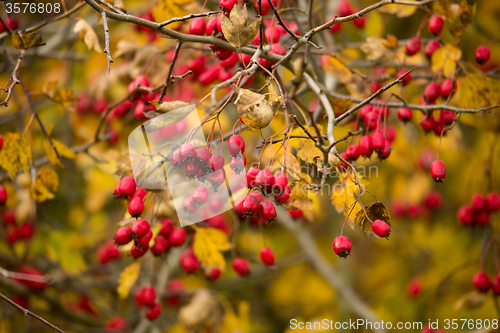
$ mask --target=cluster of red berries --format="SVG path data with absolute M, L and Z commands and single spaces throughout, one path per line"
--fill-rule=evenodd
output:
M 151 230 L 149 222 L 141 219 L 134 222 L 131 227 L 127 225 L 121 227 L 116 231 L 114 239 L 116 244 L 123 245 L 130 243 L 133 239 L 134 243 L 131 249 L 131 255 L 135 258 L 139 258 L 146 254 L 149 249 L 155 256 L 159 256 L 168 251 L 173 246 L 180 246 L 186 241 L 186 233 L 184 229 L 175 227 L 170 219 L 166 218 L 161 221 L 161 228 L 159 234 L 155 237 L 153 246 L 150 249 L 150 243 L 153 238 L 153 234 Z
M 491 281 L 487 274 L 483 271 L 479 271 L 473 276 L 472 280 L 472 284 L 474 288 L 481 292 L 486 292 L 491 288 L 496 296 L 500 295 L 500 271 Z
M 31 279 L 12 279 L 24 285 L 33 290 L 38 291 L 44 289 L 47 285 L 47 283 L 43 281 L 45 276 L 42 272 L 35 268 L 33 267 L 25 266 L 20 268 L 17 272 L 20 273 L 24 274 L 31 275 L 35 278 Z
M 443 18 L 437 15 L 435 15 L 430 18 L 429 22 L 428 27 L 429 32 L 436 36 L 440 35 L 442 31 L 444 26 L 444 22 Z M 416 54 L 420 51 L 421 47 L 421 42 L 419 38 L 413 37 L 407 42 L 406 47 L 406 53 L 411 56 Z M 424 49 L 425 55 L 430 59 L 435 51 L 440 48 L 439 40 L 430 40 L 426 45 Z
M 139 120 L 145 120 L 144 112 L 155 110 L 154 105 L 148 103 L 148 102 L 157 98 L 157 94 L 146 91 L 136 91 L 131 97 L 113 108 L 109 113 L 106 119 L 109 121 L 116 118 L 120 118 L 127 114 L 129 111 L 133 110 L 134 117 Z M 143 88 L 153 88 L 148 79 L 145 75 L 140 75 L 130 83 L 127 89 L 127 94 L 131 94 L 136 89 L 140 87 Z
M 146 286 L 141 288 L 138 288 L 134 294 L 134 298 L 136 303 L 139 307 L 145 307 L 146 309 L 145 313 L 146 317 L 150 320 L 156 320 L 161 313 L 162 308 L 160 303 L 156 302 L 157 297 L 155 288 L 151 286 Z
M 286 204 L 292 191 L 288 185 L 288 179 L 286 175 L 280 172 L 276 173 L 274 176 L 270 170 L 266 169 L 261 170 L 254 166 L 249 168 L 246 174 L 247 187 L 251 190 L 247 196 L 239 203 L 235 206 L 235 210 L 241 218 L 247 217 L 256 218 L 260 217 L 267 223 L 271 223 L 277 217 L 276 209 L 272 201 L 266 199 L 269 195 L 274 195 L 274 201 L 278 204 Z
M 352 10 L 350 2 L 346 0 L 343 0 L 338 2 L 337 11 L 338 14 L 331 17 L 327 20 L 331 20 L 333 19 L 337 16 L 343 17 L 351 15 L 358 10 Z M 364 27 L 365 23 L 365 18 L 366 17 L 362 16 L 361 17 L 354 19 L 353 22 L 356 27 L 361 29 Z M 342 27 L 342 23 L 339 22 L 334 24 L 330 27 L 330 31 L 333 33 L 338 33 L 341 31 Z
M 114 193 L 115 197 L 128 200 L 128 211 L 131 216 L 136 218 L 142 215 L 144 208 L 144 203 L 143 201 L 147 193 L 143 188 L 136 186 L 135 178 L 128 176 L 121 179 L 121 180 L 114 189 Z
M 19 225 L 16 223 L 15 210 L 5 210 L 2 215 L 2 220 L 6 227 L 6 240 L 8 244 L 13 244 L 18 241 L 23 240 L 27 241 L 27 240 L 31 239 L 34 233 L 34 225 L 30 221 L 26 221 Z M 1 194 L 1 188 L 0 191 Z
M 79 100 L 77 104 L 76 105 L 76 111 L 79 113 L 94 112 L 98 114 L 102 114 L 108 108 L 108 104 L 106 100 L 102 98 L 94 99 L 93 99 L 88 95 L 83 93 L 79 95 Z
M 441 193 L 436 190 L 432 190 L 425 197 L 421 203 L 415 204 L 406 205 L 402 202 L 397 200 L 392 203 L 391 209 L 391 213 L 396 217 L 402 218 L 403 217 L 408 217 L 414 219 L 419 217 L 426 213 L 430 213 L 441 207 L 443 201 Z
M 490 214 L 500 210 L 500 194 L 496 192 L 491 192 L 484 196 L 479 193 L 474 194 L 470 204 L 466 204 L 460 207 L 457 212 L 457 219 L 461 224 L 470 226 L 475 225 L 486 226 L 489 222 Z

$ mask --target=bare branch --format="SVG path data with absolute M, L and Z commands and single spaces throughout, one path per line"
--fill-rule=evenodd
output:
M 194 13 L 181 17 L 175 17 L 166 21 L 157 24 L 158 28 L 160 28 L 175 22 L 179 22 L 188 20 L 193 18 L 210 16 L 215 14 L 219 14 L 219 11 L 210 11 L 212 12 L 198 13 Z
M 166 78 L 165 83 L 160 96 L 158 100 L 161 101 L 165 95 L 169 84 L 171 80 L 171 78 L 175 64 L 177 60 L 180 50 L 182 46 L 182 41 L 178 40 L 173 57 L 173 58 L 169 67 L 169 70 Z
M 107 12 L 103 11 L 99 14 L 101 14 L 103 25 L 105 36 L 105 44 L 104 53 L 106 53 L 107 57 L 107 61 L 108 75 L 110 72 L 110 67 L 113 62 L 111 55 L 110 48 L 109 50 L 110 43 L 110 39 L 108 25 L 107 20 L 106 13 Z

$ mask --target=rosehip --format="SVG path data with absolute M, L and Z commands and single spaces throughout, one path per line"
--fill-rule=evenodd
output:
M 485 207 L 486 203 L 485 198 L 479 193 L 477 193 L 473 195 L 471 202 L 471 208 L 475 211 L 482 211 Z
M 154 320 L 158 318 L 161 313 L 161 305 L 158 303 L 154 303 L 152 306 L 148 307 L 146 311 L 146 315 L 147 319 L 152 320 Z
M 486 273 L 483 271 L 479 271 L 473 276 L 472 281 L 473 287 L 477 289 L 478 291 L 483 292 L 487 292 L 490 288 L 491 287 L 490 280 Z
M 497 211 L 500 210 L 500 194 L 496 192 L 490 192 L 486 197 L 486 205 L 489 212 Z
M 202 36 L 205 34 L 206 26 L 206 25 L 205 21 L 203 17 L 197 17 L 192 20 L 189 26 L 189 34 L 193 35 L 197 35 Z
M 340 16 L 348 16 L 352 14 L 352 11 L 350 3 L 348 0 L 341 0 L 340 2 L 339 0 L 337 7 L 337 11 Z
M 194 254 L 192 250 L 192 249 L 189 248 L 183 252 L 180 257 L 180 262 L 181 266 L 183 269 L 187 274 L 196 272 L 198 270 L 199 266 L 198 260 Z
M 412 298 L 416 298 L 420 295 L 422 288 L 421 284 L 420 279 L 416 278 L 414 278 L 407 284 L 406 291 L 408 296 Z
M 426 45 L 424 49 L 424 52 L 427 58 L 430 59 L 431 59 L 433 54 L 436 50 L 440 48 L 440 43 L 436 40 L 430 40 Z
M 401 82 L 402 82 L 403 86 L 405 86 L 409 84 L 412 80 L 411 72 L 404 76 L 404 77 Z M 407 73 L 408 71 L 403 69 L 403 70 L 398 71 L 396 75 L 397 78 L 401 77 Z
M 374 222 L 373 220 L 372 229 L 373 231 L 377 236 L 382 237 L 388 238 L 391 232 L 391 228 L 390 227 L 385 221 L 379 220 L 375 220 Z
M 185 242 L 186 238 L 186 233 L 185 229 L 178 227 L 177 228 L 173 228 L 170 232 L 168 237 L 169 243 L 173 245 L 174 246 L 180 246 Z
M 246 181 L 248 188 L 253 188 L 255 185 L 255 179 L 257 175 L 260 171 L 260 169 L 256 167 L 252 166 L 247 170 L 246 177 Z
M 175 150 L 172 156 L 172 164 L 174 168 L 179 168 L 185 164 L 185 163 L 180 154 L 180 150 L 178 149 L 176 150 Z
M 4 205 L 6 203 L 8 196 L 7 192 L 4 186 L 0 185 L 0 206 Z
M 222 272 L 219 268 L 215 267 L 216 268 L 212 268 L 209 272 L 208 271 L 205 275 L 206 278 L 211 281 L 216 281 L 220 276 Z
M 370 136 L 362 136 L 359 140 L 359 151 L 360 155 L 366 158 L 369 158 L 372 154 L 373 150 L 372 149 L 372 140 Z
M 156 291 L 154 287 L 150 286 L 147 286 L 142 288 L 141 295 L 142 304 L 145 305 L 152 305 L 155 303 L 156 295 Z
M 276 202 L 282 204 L 286 204 L 291 194 L 291 188 L 288 186 L 286 186 L 283 191 L 283 192 L 279 194 L 275 194 L 275 196 L 274 197 Z
M 448 78 L 443 81 L 440 88 L 440 94 L 442 98 L 447 99 L 452 93 L 454 87 L 457 88 L 456 87 L 456 82 L 454 86 L 453 85 L 452 79 Z
M 421 117 L 423 118 L 421 121 L 420 125 L 422 129 L 426 132 L 429 132 L 434 129 L 435 123 L 435 121 L 432 115 L 432 114 L 428 113 L 430 114 L 425 114 Z
M 339 236 L 334 239 L 333 244 L 332 246 L 334 251 L 338 256 L 342 258 L 346 258 L 350 254 L 352 247 L 351 241 L 350 241 L 348 237 L 344 236 Z
M 224 159 L 221 155 L 217 154 L 211 154 L 210 157 L 210 164 L 213 171 L 219 170 L 220 169 L 224 167 Z
M 134 178 L 129 176 L 122 178 L 119 184 L 119 188 L 120 194 L 124 196 L 131 197 L 133 196 L 136 190 L 136 183 Z
M 478 225 L 483 226 L 487 225 L 489 222 L 489 213 L 485 211 L 480 211 L 482 212 L 477 213 L 475 217 L 475 221 Z
M 265 221 L 268 224 L 274 221 L 277 216 L 276 210 L 274 205 L 271 201 L 267 200 L 265 200 L 260 203 L 259 208 L 259 213 L 260 215 Z
M 144 220 L 136 220 L 138 221 L 134 222 L 131 229 L 136 239 L 139 239 L 143 237 L 147 234 L 150 229 L 150 225 L 148 221 Z
M 250 267 L 246 260 L 238 257 L 233 260 L 232 265 L 233 268 L 240 276 L 244 277 L 249 275 L 250 273 Z
M 34 228 L 32 223 L 28 222 L 24 222 L 18 230 L 18 237 L 22 239 L 30 239 L 32 236 L 34 232 Z
M 138 197 L 142 199 L 142 201 L 147 194 L 147 191 L 144 189 L 140 187 L 137 187 L 135 192 L 133 196 L 134 197 Z
M 444 162 L 443 162 L 439 160 L 436 160 L 431 164 L 430 169 L 430 173 L 432 178 L 437 182 L 443 182 L 446 176 L 446 168 Z
M 268 248 L 269 247 L 265 247 L 261 249 L 260 253 L 260 257 L 262 261 L 265 265 L 273 265 L 275 261 L 275 258 L 272 249 Z
M 170 245 L 167 239 L 163 235 L 159 235 L 155 237 L 155 239 L 153 247 L 151 247 L 151 251 L 154 255 L 158 256 L 165 252 L 169 250 L 170 246 Z
M 445 125 L 447 125 L 452 124 L 455 118 L 455 114 L 453 111 L 447 110 L 441 110 L 440 115 L 440 121 Z
M 206 203 L 208 199 L 209 192 L 208 189 L 202 186 L 200 186 L 194 191 L 193 198 L 195 202 L 198 206 L 200 206 Z
M 241 153 L 243 154 L 245 151 L 245 143 L 242 137 L 238 135 L 232 135 L 228 140 L 228 149 L 230 154 L 233 155 Z
M 149 248 L 143 248 L 134 244 L 133 246 L 132 244 L 131 252 L 130 252 L 133 258 L 134 257 L 136 259 L 143 256 L 147 253 L 148 249 Z
M 241 157 L 245 155 L 232 155 L 230 158 L 230 164 L 229 162 L 230 167 L 236 174 L 240 174 L 241 172 L 245 167 L 245 163 L 243 157 Z
M 274 176 L 274 181 L 272 187 L 272 189 L 273 193 L 278 194 L 282 193 L 287 185 L 288 185 L 288 179 L 286 175 L 282 173 L 276 173 Z
M 173 223 L 169 218 L 165 218 L 160 222 L 161 224 L 161 228 L 159 233 L 164 236 L 167 237 L 172 229 L 173 229 Z
M 491 285 L 493 292 L 497 297 L 500 293 L 500 273 L 498 273 L 492 280 Z
M 384 137 L 381 131 L 377 131 L 373 133 L 372 132 L 371 139 L 372 145 L 371 145 L 373 150 L 378 150 L 383 149 L 384 145 Z
M 439 96 L 441 87 L 435 82 L 430 82 L 426 87 L 423 93 L 423 95 L 425 99 L 428 103 L 433 103 Z
M 144 204 L 141 198 L 139 197 L 133 197 L 130 201 L 128 206 L 128 210 L 129 214 L 133 217 L 140 217 L 143 212 L 144 208 Z
M 220 0 L 220 4 L 219 2 L 220 7 L 224 9 L 226 12 L 230 12 L 235 5 L 236 5 L 237 1 L 238 0 Z
M 238 62 L 238 56 L 237 54 L 233 52 L 230 57 L 220 62 L 220 65 L 223 67 L 227 68 L 231 68 L 235 66 Z M 232 74 L 230 72 L 230 74 L 232 78 Z M 223 80 L 221 79 L 221 81 L 225 81 Z M 220 80 L 220 77 L 219 78 Z
M 435 15 L 431 17 L 428 27 L 430 32 L 435 35 L 439 35 L 441 32 L 444 26 L 444 20 L 439 16 Z
M 205 167 L 206 164 L 210 156 L 210 154 L 207 148 L 203 147 L 200 147 L 196 149 L 196 160 L 200 166 Z
M 468 225 L 472 225 L 474 222 L 473 211 L 471 207 L 467 205 L 463 205 L 458 209 L 457 214 L 457 218 L 461 224 Z
M 440 207 L 442 203 L 442 198 L 441 193 L 435 190 L 431 190 L 433 191 L 429 192 L 424 201 L 424 203 L 425 207 L 429 210 L 434 210 Z
M 405 123 L 411 120 L 412 118 L 412 110 L 408 108 L 398 108 L 397 115 L 399 119 Z
M 206 35 L 210 36 L 213 34 L 218 32 L 219 31 L 217 27 L 217 22 L 219 18 L 217 17 L 211 17 L 207 23 L 206 25 L 206 29 L 205 31 Z
M 136 240 L 136 245 L 137 245 L 143 249 L 145 249 L 149 248 L 149 244 L 153 236 L 153 234 L 151 230 L 149 230 L 146 234 L 146 235 L 141 238 Z
M 414 55 L 419 52 L 419 51 L 421 47 L 421 42 L 419 38 L 414 37 L 409 40 L 406 45 L 406 53 L 409 55 Z
M 359 157 L 360 155 L 358 146 L 354 144 L 347 147 L 346 152 L 346 156 L 349 161 L 352 162 L 356 161 Z
M 220 186 L 224 183 L 226 175 L 225 172 L 225 170 L 221 168 L 222 169 L 217 170 L 213 173 L 211 174 L 210 179 L 210 183 L 211 183 L 213 187 L 215 192 L 218 190 L 219 186 Z
M 259 209 L 259 202 L 257 197 L 251 194 L 247 195 L 243 201 L 242 206 L 243 217 L 244 216 L 255 216 L 257 212 Z
M 264 170 L 260 170 L 256 177 L 254 182 L 255 186 L 260 188 L 263 192 L 267 193 L 271 192 L 274 181 L 274 177 L 269 169 L 265 169 Z
M 476 62 L 480 65 L 482 65 L 488 61 L 490 57 L 490 50 L 487 46 L 481 45 L 476 50 L 475 54 L 475 58 Z
M 34 290 L 40 290 L 44 289 L 47 285 L 45 282 L 26 279 L 22 280 L 14 280 L 21 283 Z M 45 276 L 42 272 L 35 268 L 31 267 L 23 267 L 18 270 L 19 273 L 31 275 L 35 278 L 42 278 Z

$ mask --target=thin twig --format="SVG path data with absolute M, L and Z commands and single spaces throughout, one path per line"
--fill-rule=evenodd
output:
M 110 72 L 110 67 L 113 62 L 111 55 L 110 48 L 109 50 L 110 42 L 110 38 L 107 20 L 106 13 L 105 11 L 102 11 L 101 14 L 103 25 L 105 36 L 105 44 L 104 53 L 106 53 L 107 57 L 107 61 L 108 75 Z
M 219 14 L 219 11 L 210 11 L 212 12 L 198 13 L 194 13 L 181 17 L 176 17 L 157 24 L 158 28 L 160 28 L 175 22 L 179 22 L 188 20 L 193 18 L 210 16 L 215 14 Z
M 160 96 L 158 100 L 161 102 L 166 93 L 169 84 L 171 80 L 171 76 L 181 48 L 182 44 L 181 40 L 178 40 L 177 43 L 173 57 L 173 58 L 169 67 L 169 70 L 166 78 L 165 83 Z

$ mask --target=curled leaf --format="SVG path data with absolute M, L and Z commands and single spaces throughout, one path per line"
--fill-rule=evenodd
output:
M 360 209 L 356 215 L 355 222 L 356 226 L 362 229 L 363 233 L 367 236 L 372 236 L 377 237 L 372 230 L 372 222 L 376 220 L 381 220 L 385 222 L 390 225 L 391 218 L 389 213 L 387 209 L 383 203 L 379 202 L 376 202 L 364 208 L 365 209 Z M 368 220 L 367 215 L 369 218 Z
M 102 52 L 102 49 L 100 45 L 99 40 L 95 31 L 85 20 L 81 18 L 77 18 L 78 21 L 73 30 L 76 34 L 77 32 L 84 43 L 85 43 L 89 50 L 93 49 L 98 52 Z
M 42 36 L 38 33 L 37 32 L 29 33 L 28 33 L 21 35 L 17 32 L 15 32 L 12 36 L 12 45 L 14 48 L 24 50 L 38 46 L 44 45 Z
M 280 103 L 277 99 L 272 99 L 268 102 L 264 95 L 232 85 L 230 86 L 239 94 L 235 102 L 239 116 L 241 121 L 252 129 L 259 130 L 268 126 L 272 120 Z

